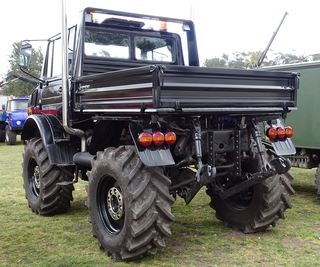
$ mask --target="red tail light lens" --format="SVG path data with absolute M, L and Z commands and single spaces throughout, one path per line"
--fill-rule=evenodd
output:
M 161 146 L 164 142 L 165 138 L 163 133 L 159 131 L 155 131 L 157 132 L 154 132 L 152 136 L 153 142 L 156 146 Z
M 171 145 L 175 143 L 176 141 L 176 134 L 173 132 L 166 132 L 165 135 L 165 140 L 166 144 Z
M 281 127 L 278 127 L 277 130 L 277 135 L 279 139 L 282 139 L 286 136 L 285 129 Z
M 165 143 L 169 145 L 171 145 L 175 143 L 177 138 L 175 133 L 170 131 L 163 134 L 162 132 L 158 131 L 157 131 L 152 134 L 148 132 L 142 132 L 138 137 L 138 141 L 142 146 L 147 147 L 151 145 L 152 143 L 157 146 L 160 146 L 164 144 Z
M 138 139 L 140 144 L 145 147 L 149 146 L 152 142 L 153 139 L 151 134 L 147 132 L 143 132 L 139 135 Z
M 288 126 L 286 127 L 285 128 L 285 133 L 286 137 L 291 138 L 292 137 L 294 132 L 292 127 Z
M 268 127 L 266 134 L 269 139 L 273 140 L 277 137 L 278 133 L 278 132 L 275 128 L 271 127 L 269 129 Z
M 266 136 L 270 139 L 273 140 L 277 138 L 279 139 L 290 138 L 292 137 L 294 132 L 292 128 L 293 127 L 288 126 L 284 128 L 283 127 L 279 127 L 276 129 L 273 127 L 268 128 L 266 132 Z

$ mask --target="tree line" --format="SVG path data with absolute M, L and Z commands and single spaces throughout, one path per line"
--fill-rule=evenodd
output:
M 209 59 L 205 59 L 203 63 L 204 68 L 205 67 L 229 68 L 246 69 L 255 68 L 263 52 L 261 51 L 247 51 L 249 52 L 241 51 L 235 51 L 231 56 L 227 54 L 223 53 L 220 57 L 214 57 Z M 266 55 L 260 67 L 270 66 L 275 65 L 281 65 L 293 63 L 307 62 L 310 61 L 320 60 L 320 54 L 305 55 L 303 54 L 298 55 L 293 53 L 284 53 L 272 51 L 270 49 L 269 54 L 271 54 L 270 60 Z

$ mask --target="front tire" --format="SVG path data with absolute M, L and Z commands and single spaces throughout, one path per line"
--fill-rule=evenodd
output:
M 207 193 L 211 198 L 210 206 L 216 210 L 216 217 L 235 230 L 239 230 L 245 233 L 252 233 L 262 231 L 268 229 L 271 225 L 275 226 L 276 222 L 279 218 L 285 219 L 284 213 L 287 208 L 291 208 L 290 196 L 294 194 L 294 190 L 291 186 L 291 181 L 294 178 L 288 173 L 280 174 L 276 174 L 259 182 L 253 186 L 242 192 L 236 194 L 224 200 L 216 193 L 213 187 L 208 186 Z M 264 154 L 269 162 L 273 159 L 274 154 L 270 147 Z M 247 167 L 252 170 L 257 168 L 258 162 L 251 159 Z
M 17 135 L 15 131 L 10 130 L 10 129 L 9 125 L 6 125 L 5 130 L 5 138 L 7 145 L 15 145 L 16 143 L 16 139 L 17 139 L 16 135 Z
M 89 209 L 89 220 L 92 224 L 92 230 L 93 236 L 97 238 L 100 248 L 105 250 L 108 256 L 112 256 L 116 260 L 130 260 L 142 257 L 146 254 L 154 254 L 157 249 L 165 246 L 164 238 L 171 235 L 169 227 L 170 222 L 174 221 L 174 217 L 171 213 L 171 206 L 174 200 L 169 193 L 170 180 L 164 175 L 162 168 L 148 168 L 144 166 L 135 150 L 135 146 L 122 146 L 118 148 L 107 148 L 102 152 L 98 152 L 96 158 L 92 163 L 92 170 L 88 172 L 89 182 L 87 189 L 88 195 L 88 200 L 86 204 Z
M 56 184 L 63 181 L 72 181 L 73 177 L 73 173 L 66 168 L 60 168 L 55 165 L 50 165 L 47 152 L 45 150 L 42 142 L 40 138 L 34 138 L 29 141 L 27 141 L 24 150 L 22 168 L 23 166 L 23 175 L 25 194 L 29 206 L 34 213 L 44 215 L 52 215 L 58 213 L 65 213 L 70 207 L 70 202 L 73 200 L 72 193 L 74 185 L 60 186 Z

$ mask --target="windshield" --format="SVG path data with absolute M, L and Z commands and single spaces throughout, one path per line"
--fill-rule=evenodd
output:
M 11 101 L 10 109 L 11 111 L 16 110 L 26 110 L 28 106 L 28 100 L 14 100 L 16 101 Z

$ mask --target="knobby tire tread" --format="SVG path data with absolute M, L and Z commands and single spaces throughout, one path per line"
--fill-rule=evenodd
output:
M 23 155 L 23 174 L 22 174 L 24 182 L 25 195 L 30 207 L 34 213 L 44 215 L 51 215 L 65 213 L 70 207 L 70 203 L 73 199 L 72 193 L 74 189 L 74 185 L 60 186 L 56 184 L 62 181 L 72 181 L 73 177 L 73 173 L 70 171 L 63 170 L 59 167 L 55 165 L 50 165 L 48 155 L 43 146 L 42 140 L 39 138 L 34 138 L 26 142 Z M 36 197 L 30 190 L 29 169 L 29 162 L 32 158 L 36 161 L 41 173 L 41 182 L 39 196 Z
M 164 238 L 171 235 L 169 224 L 175 219 L 171 212 L 171 206 L 174 200 L 169 193 L 170 180 L 163 173 L 162 168 L 148 168 L 143 165 L 136 151 L 134 146 L 122 146 L 118 148 L 107 148 L 102 152 L 98 152 L 95 160 L 93 160 L 92 170 L 88 172 L 89 184 L 87 188 L 88 196 L 86 203 L 89 209 L 89 215 L 88 219 L 92 224 L 92 232 L 93 236 L 98 238 L 98 244 L 100 248 L 104 249 L 107 255 L 111 256 L 116 260 L 130 260 L 142 257 L 146 254 L 153 254 L 160 248 L 165 246 Z M 107 173 L 112 176 L 118 181 L 125 199 L 125 222 L 123 228 L 119 234 L 114 236 L 100 226 L 100 223 L 95 221 L 98 217 L 94 202 L 96 195 L 98 180 Z M 108 241 L 110 238 L 118 238 L 117 244 Z
M 16 143 L 17 136 L 16 132 L 10 130 L 9 126 L 7 125 L 5 128 L 5 139 L 7 143 L 7 145 L 15 145 Z
M 276 174 L 268 178 L 261 181 L 257 184 L 253 186 L 255 194 L 253 197 L 253 201 L 247 209 L 238 210 L 228 205 L 228 199 L 222 200 L 214 190 L 209 186 L 206 192 L 211 198 L 210 207 L 216 210 L 216 217 L 225 223 L 225 225 L 237 231 L 241 231 L 245 233 L 253 233 L 263 231 L 267 229 L 271 226 L 275 226 L 278 219 L 285 219 L 284 213 L 287 209 L 292 207 L 289 197 L 295 193 L 291 185 L 291 181 L 294 178 L 288 172 L 280 175 Z M 271 149 L 266 149 L 269 154 L 269 159 L 272 157 L 273 153 Z

